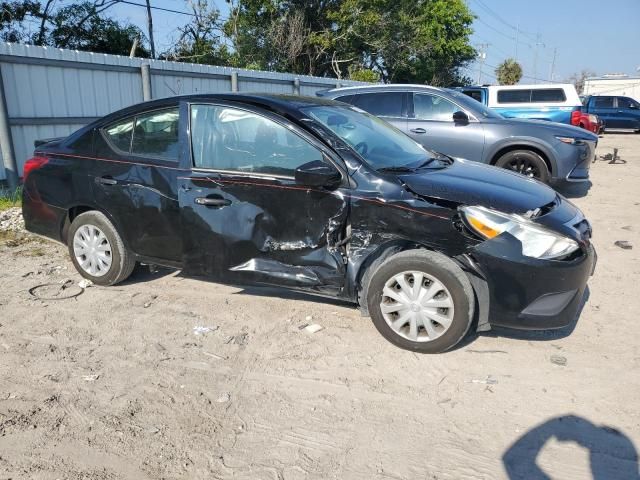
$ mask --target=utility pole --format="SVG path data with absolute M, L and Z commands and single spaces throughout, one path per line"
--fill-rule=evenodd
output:
M 479 61 L 478 80 L 476 84 L 481 85 L 482 74 L 482 70 L 487 54 L 486 55 L 486 50 L 489 46 L 491 44 L 486 43 L 482 43 L 478 45 L 480 48 L 478 54 Z
M 155 48 L 153 33 L 153 26 L 151 10 L 150 0 L 146 0 L 148 27 L 149 38 L 150 42 L 151 54 L 152 59 L 156 59 Z
M 541 37 L 542 36 L 538 33 L 537 32 L 536 39 L 535 47 L 534 62 L 534 84 L 537 84 L 537 74 L 538 54 L 538 47 L 541 46 L 545 47 L 545 44 L 540 41 Z
M 550 69 L 549 81 L 552 82 L 553 82 L 554 78 L 555 64 L 556 62 L 557 48 L 554 48 L 553 58 Z

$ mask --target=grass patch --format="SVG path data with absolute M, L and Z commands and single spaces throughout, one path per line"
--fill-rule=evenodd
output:
M 8 209 L 14 207 L 21 207 L 22 187 L 18 187 L 15 191 L 0 187 L 0 211 Z

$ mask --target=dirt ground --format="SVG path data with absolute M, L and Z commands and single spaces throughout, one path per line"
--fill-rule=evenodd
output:
M 28 291 L 39 284 L 69 282 L 62 295 L 76 295 L 81 278 L 74 270 L 63 246 L 0 232 L 0 479 L 443 479 L 637 479 L 640 438 L 640 361 L 638 312 L 640 308 L 640 135 L 608 134 L 601 139 L 598 154 L 610 153 L 615 145 L 626 164 L 610 164 L 599 159 L 592 167 L 592 187 L 586 196 L 580 187 L 567 192 L 592 222 L 599 261 L 581 317 L 574 328 L 552 333 L 491 332 L 469 338 L 460 348 L 443 355 L 425 356 L 403 351 L 384 341 L 369 320 L 349 305 L 273 290 L 234 288 L 185 277 L 174 271 L 137 272 L 127 283 L 111 288 L 88 287 L 81 295 L 65 300 L 38 300 Z M 60 295 L 59 286 L 35 289 L 37 296 Z M 324 329 L 312 334 L 300 328 L 307 324 L 320 324 Z M 613 245 L 617 239 L 631 242 L 633 250 Z

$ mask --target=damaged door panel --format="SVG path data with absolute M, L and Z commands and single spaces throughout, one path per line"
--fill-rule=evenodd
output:
M 323 161 L 322 152 L 302 138 L 271 119 L 253 112 L 222 105 L 191 105 L 192 142 L 194 169 L 189 176 L 179 178 L 179 194 L 182 213 L 184 250 L 183 259 L 185 270 L 240 282 L 254 282 L 281 285 L 334 294 L 342 289 L 345 277 L 345 261 L 343 251 L 337 244 L 343 239 L 348 211 L 348 197 L 340 191 L 306 187 L 296 183 L 294 174 L 297 167 L 310 161 Z

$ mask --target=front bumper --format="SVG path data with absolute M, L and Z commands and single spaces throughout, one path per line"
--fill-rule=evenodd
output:
M 585 182 L 589 180 L 589 170 L 592 162 L 595 157 L 595 153 L 597 142 L 585 142 L 583 146 L 573 147 L 578 150 L 577 155 L 577 161 L 575 165 L 566 176 L 566 181 L 571 182 Z
M 596 260 L 595 248 L 589 243 L 583 250 L 580 256 L 571 260 L 539 260 L 521 255 L 521 243 L 509 235 L 504 235 L 493 240 L 484 242 L 475 247 L 469 255 L 473 267 L 486 281 L 489 294 L 488 322 L 493 326 L 500 326 L 521 329 L 551 329 L 565 327 L 573 322 L 581 306 L 588 279 L 594 271 Z

